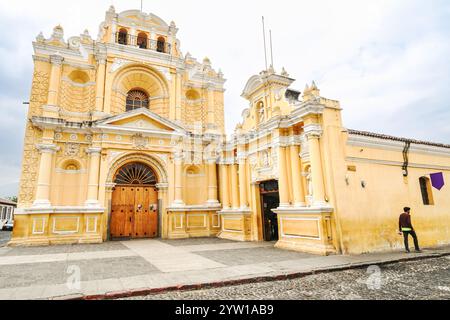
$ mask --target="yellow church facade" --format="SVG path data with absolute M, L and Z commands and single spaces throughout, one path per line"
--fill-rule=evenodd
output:
M 429 175 L 439 173 L 444 180 L 450 179 L 450 146 L 345 129 L 342 122 L 339 102 L 322 97 L 314 82 L 302 92 L 289 88 L 294 81 L 284 69 L 278 74 L 272 67 L 250 78 L 242 95 L 249 103 L 231 139 L 226 139 L 224 121 L 224 77 L 221 71 L 214 70 L 208 57 L 200 63 L 188 53 L 182 53 L 175 23 L 168 24 L 155 15 L 133 10 L 118 13 L 111 7 L 100 27 L 98 38 L 94 41 L 86 30 L 82 35 L 65 40 L 62 26 L 56 26 L 50 38 L 39 35 L 34 43 L 34 73 L 26 131 L 18 207 L 11 246 L 85 243 L 152 238 L 179 239 L 194 237 L 217 237 L 239 241 L 274 241 L 279 248 L 320 254 L 359 253 L 400 248 L 402 241 L 396 232 L 398 216 L 405 205 L 413 208 L 413 221 L 423 247 L 450 244 L 450 199 L 448 185 L 435 189 Z

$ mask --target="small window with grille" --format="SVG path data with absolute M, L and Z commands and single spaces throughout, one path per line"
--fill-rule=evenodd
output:
M 128 92 L 128 93 L 126 101 L 126 112 L 141 108 L 149 108 L 149 98 L 147 94 L 143 91 L 141 90 L 132 90 Z
M 430 179 L 426 177 L 421 177 L 419 180 L 422 197 L 423 203 L 425 205 L 434 205 L 434 203 L 431 185 Z

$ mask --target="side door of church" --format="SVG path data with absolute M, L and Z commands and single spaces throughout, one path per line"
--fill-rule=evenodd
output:
M 132 237 L 134 228 L 133 229 L 135 206 L 135 192 L 133 187 L 117 186 L 114 191 L 112 197 L 111 216 L 110 231 L 112 240 L 117 239 L 129 239 Z
M 135 209 L 133 229 L 133 234 L 132 238 L 136 239 L 145 238 L 153 238 L 157 236 L 158 215 L 157 212 L 157 197 L 158 199 L 157 191 L 154 187 L 146 186 L 144 187 L 138 187 L 136 188 L 134 205 L 135 203 Z

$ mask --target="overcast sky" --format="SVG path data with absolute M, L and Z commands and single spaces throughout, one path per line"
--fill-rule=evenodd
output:
M 183 53 L 189 52 L 200 61 L 207 55 L 216 69 L 221 68 L 227 78 L 225 107 L 227 130 L 230 134 L 241 119 L 241 112 L 248 104 L 239 96 L 248 78 L 264 68 L 261 16 L 265 15 L 267 24 L 273 31 L 275 68 L 279 71 L 283 66 L 296 81 L 292 87 L 302 90 L 307 82 L 316 81 L 324 97 L 341 101 L 345 127 L 446 143 L 450 143 L 450 2 L 446 0 L 341 0 L 337 1 L 261 0 L 220 1 L 206 0 L 177 1 L 173 0 L 144 0 L 144 11 L 156 14 L 167 22 L 175 21 L 180 30 L 178 35 Z M 0 120 L 0 196 L 16 195 L 20 172 L 26 111 L 21 102 L 29 100 L 30 86 L 32 75 L 32 42 L 41 30 L 47 38 L 55 25 L 62 24 L 66 39 L 88 29 L 95 40 L 106 10 L 112 3 L 118 11 L 140 8 L 140 0 L 89 0 L 67 1 L 48 0 L 32 1 L 18 0 L 12 1 L 0 0 L 0 106 L 2 113 Z

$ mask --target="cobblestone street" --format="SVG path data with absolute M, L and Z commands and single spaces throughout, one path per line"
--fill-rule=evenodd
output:
M 245 299 L 258 300 L 325 300 L 386 299 L 410 300 L 443 299 L 450 299 L 450 256 L 436 259 L 431 259 L 394 264 L 383 266 L 379 269 L 375 267 L 319 274 L 292 280 L 260 283 L 195 291 L 175 292 L 143 297 L 127 298 L 131 300 L 143 299 L 148 300 L 237 300 Z
M 247 243 L 211 238 L 177 240 L 140 240 L 121 242 L 108 242 L 100 244 L 66 245 L 42 247 L 0 247 L 0 300 L 73 298 L 82 299 L 114 299 L 139 295 L 143 296 L 155 292 L 169 292 L 175 288 L 191 287 L 208 288 L 214 284 L 221 284 L 260 282 L 256 284 L 200 291 L 171 293 L 158 296 L 148 296 L 144 299 L 260 299 L 381 298 L 387 297 L 400 298 L 440 298 L 449 297 L 449 260 L 450 248 L 445 247 L 425 250 L 421 253 L 406 254 L 400 251 L 352 256 L 320 256 L 277 249 L 273 243 L 261 242 Z M 304 275 L 320 271 L 340 270 L 377 265 L 408 259 L 425 259 L 432 259 L 409 264 L 400 264 L 380 269 L 358 270 L 309 276 L 297 280 L 261 283 L 262 279 L 279 279 L 288 275 Z M 381 286 L 379 290 L 372 290 L 366 286 L 368 282 L 371 287 Z M 3 239 L 8 239 L 9 233 L 2 233 Z

